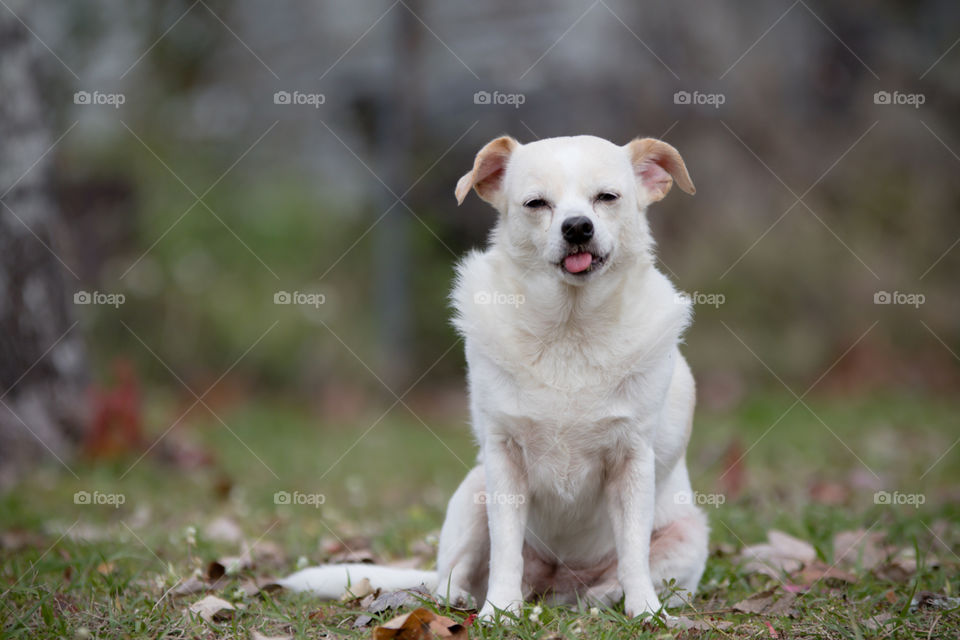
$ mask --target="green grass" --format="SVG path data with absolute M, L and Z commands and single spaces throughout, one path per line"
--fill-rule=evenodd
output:
M 230 429 L 198 410 L 173 437 L 187 436 L 215 458 L 211 465 L 185 472 L 151 455 L 135 464 L 136 456 L 105 463 L 69 462 L 76 477 L 53 461 L 42 465 L 0 500 L 3 537 L 0 553 L 0 626 L 5 637 L 174 637 L 249 638 L 251 631 L 300 637 L 369 637 L 370 630 L 351 628 L 359 610 L 357 603 L 325 603 L 287 592 L 240 599 L 234 592 L 246 579 L 288 574 L 302 555 L 313 563 L 324 560 L 323 544 L 340 539 L 391 560 L 421 552 L 442 521 L 445 503 L 476 454 L 463 418 L 426 419 L 427 427 L 400 406 L 360 437 L 381 414 L 380 410 L 351 425 L 325 423 L 289 407 L 252 403 L 219 412 Z M 692 619 L 734 622 L 730 629 L 680 632 L 648 621 L 628 621 L 617 608 L 593 613 L 545 607 L 534 622 L 531 603 L 512 625 L 471 626 L 471 637 L 565 638 L 692 637 L 770 637 L 765 620 L 783 637 L 863 638 L 884 635 L 863 625 L 871 615 L 890 613 L 893 637 L 960 638 L 960 613 L 925 609 L 909 612 L 910 597 L 919 589 L 957 596 L 960 508 L 957 504 L 960 445 L 934 464 L 958 437 L 955 402 L 901 394 L 849 399 L 818 397 L 785 413 L 794 398 L 776 395 L 758 395 L 727 413 L 699 413 L 688 460 L 696 491 L 725 494 L 725 504 L 707 508 L 711 521 L 711 558 L 692 608 L 677 612 Z M 745 572 L 732 554 L 743 545 L 762 542 L 773 527 L 813 543 L 822 560 L 831 564 L 833 534 L 860 527 L 883 532 L 891 544 L 918 550 L 919 570 L 905 582 L 893 582 L 862 570 L 853 585 L 823 579 L 796 601 L 794 617 L 764 617 L 735 613 L 731 605 L 754 593 L 780 584 L 777 579 Z M 238 544 L 213 541 L 203 534 L 205 525 L 220 515 L 237 521 L 254 550 L 275 544 L 282 554 L 228 579 L 216 593 L 243 606 L 230 622 L 205 623 L 183 613 L 200 595 L 174 597 L 164 592 L 215 558 L 239 553 Z M 877 488 L 925 496 L 920 508 L 874 504 Z M 276 505 L 276 491 L 324 494 L 320 507 Z M 77 490 L 124 495 L 122 506 L 74 504 Z M 812 485 L 833 485 L 849 491 L 834 505 L 811 498 Z M 153 406 L 150 419 L 158 435 L 177 414 L 171 407 Z M 720 480 L 730 461 L 749 448 L 739 469 Z M 197 528 L 196 541 L 188 540 L 187 527 Z M 462 621 L 467 614 L 451 610 L 449 616 Z

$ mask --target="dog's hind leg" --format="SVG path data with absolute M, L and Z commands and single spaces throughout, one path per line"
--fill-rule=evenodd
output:
M 480 497 L 485 495 L 486 485 L 483 467 L 477 466 L 469 472 L 450 500 L 439 540 L 437 567 L 439 582 L 434 594 L 440 599 L 455 604 L 471 604 L 482 603 L 486 592 L 489 569 L 489 532 L 485 501 Z

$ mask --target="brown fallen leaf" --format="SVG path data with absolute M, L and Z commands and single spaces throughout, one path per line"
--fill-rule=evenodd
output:
M 429 597 L 429 593 L 424 589 L 411 589 L 407 590 L 385 592 L 379 595 L 367 605 L 365 606 L 365 610 L 371 613 L 381 613 L 390 609 L 398 609 L 410 606 L 415 606 L 420 605 L 425 597 Z
M 887 557 L 888 553 L 887 549 L 883 547 L 882 543 L 884 536 L 882 532 L 875 531 L 867 532 L 862 529 L 842 532 L 835 535 L 833 540 L 834 552 L 834 562 L 850 566 L 859 566 L 865 569 L 872 569 L 882 563 Z
M 207 622 L 216 622 L 231 619 L 235 611 L 235 607 L 230 603 L 215 596 L 209 595 L 189 606 L 190 612 L 198 615 Z
M 913 578 L 917 570 L 917 562 L 914 548 L 900 548 L 884 543 L 884 536 L 882 532 L 873 532 L 865 533 L 862 529 L 838 533 L 834 538 L 834 553 L 837 563 L 849 566 L 859 566 L 871 571 L 880 578 L 894 582 L 906 582 Z M 927 565 L 936 566 L 939 562 L 937 558 L 931 555 L 926 558 Z
M 735 610 L 745 613 L 775 616 L 793 616 L 796 612 L 791 608 L 798 595 L 789 591 L 778 596 L 778 588 L 772 588 L 754 594 L 732 606 Z
M 908 582 L 912 579 L 916 572 L 916 563 L 891 561 L 880 566 L 873 570 L 874 575 L 884 580 L 892 582 L 903 583 Z
M 228 575 L 234 575 L 245 569 L 252 567 L 253 563 L 249 549 L 245 546 L 240 555 L 234 556 L 227 556 L 211 561 L 208 566 L 207 571 L 207 579 L 214 581 Z
M 251 640 L 293 640 L 293 635 L 268 636 L 255 630 L 251 630 Z
M 945 595 L 928 591 L 919 591 L 913 598 L 910 605 L 910 610 L 913 611 L 919 608 L 926 608 L 946 610 L 960 607 L 960 597 L 949 597 Z
M 29 547 L 41 547 L 48 543 L 42 535 L 32 532 L 18 529 L 0 532 L 0 549 L 16 551 Z
M 844 504 L 849 500 L 851 493 L 848 485 L 836 482 L 822 481 L 817 481 L 810 485 L 809 490 L 809 494 L 812 500 L 818 503 L 837 506 Z
M 885 612 L 883 612 L 862 621 L 862 625 L 867 629 L 872 631 L 876 631 L 889 624 L 891 624 L 890 619 L 892 618 L 892 614 Z
M 851 573 L 841 569 L 836 566 L 829 566 L 820 561 L 815 561 L 806 566 L 800 571 L 791 575 L 791 578 L 806 588 L 822 580 L 836 580 L 849 583 L 855 583 L 858 577 Z
M 272 541 L 266 540 L 261 540 L 250 549 L 255 563 L 258 568 L 280 568 L 285 566 L 287 560 L 285 551 L 280 545 Z
M 373 640 L 430 640 L 436 639 L 468 640 L 467 628 L 444 616 L 440 616 L 424 608 L 419 608 L 411 612 L 394 618 L 383 625 L 374 628 L 372 635 Z
M 191 577 L 181 581 L 170 591 L 170 595 L 177 596 L 190 595 L 208 590 L 210 587 L 209 583 L 191 575 Z
M 739 439 L 734 439 L 729 444 L 723 455 L 723 467 L 725 471 L 718 481 L 720 493 L 730 499 L 734 499 L 739 495 L 746 484 L 746 468 L 744 460 L 746 454 Z
M 774 593 L 777 589 L 768 589 L 768 590 L 756 593 L 741 601 L 733 605 L 734 609 L 744 613 L 757 614 L 762 613 L 774 603 L 775 599 Z
M 109 575 L 113 573 L 115 567 L 112 562 L 105 562 L 100 564 L 96 567 L 96 571 L 102 575 Z
M 744 569 L 750 572 L 766 574 L 779 579 L 781 572 L 793 573 L 816 559 L 816 552 L 813 546 L 804 541 L 777 530 L 769 530 L 768 535 L 768 542 L 744 547 L 739 555 L 740 560 L 746 562 Z
M 716 629 L 724 630 L 730 628 L 734 623 L 729 621 L 702 619 L 693 619 L 683 616 L 671 616 L 665 619 L 666 626 L 673 629 L 709 631 Z
M 224 516 L 220 516 L 209 522 L 203 530 L 204 537 L 216 542 L 233 543 L 240 543 L 243 539 L 243 532 L 239 525 L 231 518 Z
M 340 602 L 348 602 L 354 600 L 363 598 L 376 592 L 368 578 L 363 578 L 358 582 L 348 587 L 340 598 Z
M 361 603 L 361 607 L 369 614 L 378 614 L 391 609 L 399 609 L 407 607 L 418 607 L 422 605 L 423 599 L 429 597 L 428 591 L 412 589 L 399 591 L 385 592 L 374 597 L 374 593 L 365 597 Z M 368 626 L 374 619 L 372 615 L 363 614 L 357 617 L 353 624 L 354 629 Z

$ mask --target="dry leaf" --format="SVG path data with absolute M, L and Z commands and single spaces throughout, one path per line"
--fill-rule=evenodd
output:
M 887 625 L 892 617 L 891 613 L 883 612 L 865 620 L 862 623 L 865 628 L 872 631 L 876 631 Z
M 707 631 L 716 629 L 725 630 L 734 625 L 729 621 L 702 619 L 693 619 L 683 616 L 670 616 L 665 619 L 665 623 L 668 628 L 687 630 L 698 630 Z
M 245 547 L 240 555 L 236 556 L 227 556 L 210 562 L 207 569 L 207 579 L 213 581 L 228 575 L 234 575 L 245 569 L 250 568 L 253 564 L 249 549 Z
M 190 611 L 198 615 L 207 622 L 217 622 L 230 619 L 236 610 L 231 603 L 212 595 L 208 595 L 190 606 Z
M 111 562 L 100 563 L 96 568 L 97 572 L 103 575 L 110 575 L 114 570 L 114 564 Z
M 746 468 L 744 460 L 746 454 L 739 439 L 734 439 L 728 446 L 723 455 L 723 463 L 724 473 L 718 481 L 720 493 L 730 499 L 736 498 L 746 484 Z
M 376 596 L 371 594 L 364 598 L 360 606 L 369 613 L 376 614 L 392 609 L 400 609 L 406 607 L 417 607 L 421 606 L 424 598 L 429 596 L 428 592 L 424 590 L 411 589 L 398 591 L 385 592 Z M 367 626 L 374 620 L 372 615 L 360 615 L 353 623 L 353 628 L 362 628 Z
M 791 577 L 797 580 L 803 587 L 808 588 L 815 583 L 824 580 L 837 580 L 849 583 L 853 583 L 857 581 L 856 576 L 835 566 L 827 566 L 824 562 L 816 561 L 803 568 L 800 572 L 791 575 Z
M 269 636 L 265 635 L 255 630 L 251 630 L 251 640 L 293 640 L 293 635 Z
M 274 568 L 279 568 L 285 566 L 286 562 L 286 553 L 280 545 L 274 542 L 267 540 L 263 540 L 258 542 L 251 548 L 251 552 L 256 565 L 259 568 L 267 567 Z
M 409 606 L 420 606 L 424 597 L 430 596 L 426 590 L 409 589 L 411 590 L 406 590 L 387 592 L 381 594 L 364 607 L 367 612 L 374 613 L 381 613 L 390 609 L 398 609 Z
M 371 615 L 364 614 L 357 617 L 352 626 L 356 629 L 362 628 L 368 626 L 374 619 Z
M 746 561 L 745 570 L 752 572 L 765 574 L 779 579 L 781 572 L 791 573 L 812 562 L 816 559 L 816 553 L 813 546 L 804 541 L 777 530 L 770 530 L 768 534 L 768 543 L 747 546 L 740 553 L 740 559 Z
M 17 529 L 0 533 L 0 549 L 16 551 L 29 547 L 41 547 L 49 543 L 42 535 Z
M 210 540 L 218 542 L 233 543 L 239 543 L 243 538 L 243 533 L 239 525 L 233 520 L 225 516 L 221 516 L 208 523 L 204 529 L 204 536 Z
M 734 605 L 735 610 L 745 613 L 775 616 L 792 616 L 796 613 L 791 608 L 797 597 L 796 593 L 788 592 L 777 598 L 777 589 L 773 588 L 756 593 Z
M 853 566 L 860 566 L 869 570 L 877 566 L 885 560 L 888 554 L 887 550 L 881 544 L 884 536 L 882 532 L 866 532 L 862 529 L 835 534 L 833 542 L 835 562 Z
M 847 485 L 835 482 L 814 482 L 809 488 L 809 494 L 812 500 L 818 503 L 837 506 L 844 504 L 849 500 L 851 492 Z
M 774 594 L 777 589 L 771 589 L 756 593 L 741 601 L 733 605 L 734 609 L 744 613 L 757 614 L 762 613 L 772 605 L 775 600 Z
M 211 586 L 209 584 L 193 576 L 189 578 L 181 581 L 170 591 L 170 595 L 177 596 L 190 595 L 205 591 Z
M 438 615 L 424 608 L 419 608 L 411 612 L 392 619 L 383 625 L 374 628 L 372 636 L 374 640 L 388 640 L 394 638 L 398 640 L 428 640 L 439 639 L 468 640 L 468 635 L 466 627 L 446 617 Z
M 362 598 L 375 592 L 375 590 L 372 586 L 369 578 L 363 578 L 357 583 L 347 587 L 344 593 L 340 598 L 340 602 L 346 602 Z
M 837 562 L 852 566 L 860 566 L 871 571 L 880 578 L 894 582 L 907 582 L 915 575 L 917 568 L 914 548 L 897 549 L 894 545 L 883 545 L 884 535 L 880 532 L 865 533 L 861 530 L 842 532 L 834 536 L 834 552 Z M 930 556 L 927 560 L 932 566 L 936 565 L 937 559 Z
M 254 580 L 244 580 L 237 588 L 241 593 L 243 598 L 251 598 L 266 593 L 270 593 L 284 588 L 275 582 L 274 578 L 258 578 Z
M 946 610 L 952 609 L 960 607 L 960 597 L 949 597 L 942 594 L 926 591 L 920 591 L 914 597 L 911 602 L 910 607 L 910 611 L 920 608 L 928 608 Z

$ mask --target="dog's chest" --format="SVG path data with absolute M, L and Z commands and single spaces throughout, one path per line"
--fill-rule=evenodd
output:
M 512 382 L 491 393 L 487 407 L 492 412 L 496 426 L 514 444 L 518 462 L 523 467 L 532 492 L 557 495 L 570 501 L 596 491 L 603 479 L 638 436 L 637 425 L 642 422 L 645 413 L 656 410 L 653 403 L 645 401 L 642 377 L 633 374 L 616 381 L 606 380 L 592 384 L 584 383 L 572 388 L 556 388 L 532 381 L 513 378 Z

